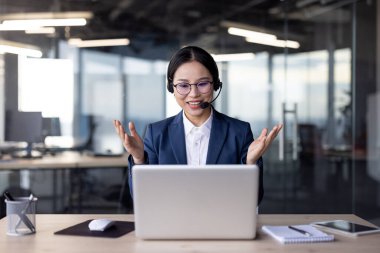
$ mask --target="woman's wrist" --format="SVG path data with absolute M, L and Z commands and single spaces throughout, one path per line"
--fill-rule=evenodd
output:
M 141 164 L 145 164 L 145 154 L 144 152 L 141 156 L 137 157 L 132 155 L 133 160 L 134 164 L 138 165 Z
M 247 165 L 251 165 L 256 164 L 258 159 L 247 159 L 246 162 Z
M 145 160 L 143 159 L 136 159 L 134 156 L 133 158 L 134 164 L 138 165 L 146 163 L 145 162 Z

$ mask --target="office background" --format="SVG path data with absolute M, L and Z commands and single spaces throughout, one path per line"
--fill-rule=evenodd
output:
M 0 136 L 3 158 L 7 155 L 7 114 L 18 111 L 40 111 L 45 118 L 60 118 L 60 136 L 49 136 L 43 139 L 48 147 L 58 147 L 88 152 L 117 154 L 124 151 L 112 127 L 112 119 L 120 119 L 125 123 L 131 120 L 135 122 L 139 133 L 143 134 L 146 124 L 177 113 L 179 109 L 170 93 L 165 90 L 165 74 L 168 61 L 173 53 L 184 45 L 197 45 L 206 49 L 217 57 L 224 54 L 251 53 L 244 59 L 224 59 L 218 61 L 223 87 L 221 95 L 215 103 L 216 109 L 231 116 L 250 122 L 255 136 L 265 127 L 271 127 L 278 122 L 284 122 L 285 129 L 265 155 L 265 197 L 259 209 L 260 213 L 354 213 L 380 226 L 380 67 L 377 63 L 380 58 L 380 7 L 377 1 L 361 0 L 336 1 L 332 0 L 236 1 L 136 1 L 130 0 L 52 1 L 0 0 L 0 92 Z M 105 203 L 119 201 L 118 193 L 122 187 L 123 170 L 116 168 L 101 168 L 94 170 L 86 170 L 81 183 L 83 197 L 88 200 L 101 195 L 102 204 L 82 210 L 82 212 L 118 212 L 118 205 L 108 207 Z M 24 30 L 16 31 L 6 28 L 4 21 L 19 18 L 32 18 L 27 13 L 65 13 L 73 11 L 89 12 L 86 25 L 55 27 L 53 33 L 28 33 Z M 27 188 L 39 196 L 49 196 L 54 173 L 50 171 L 0 171 L 0 192 L 11 187 Z M 130 44 L 122 46 L 81 47 L 69 43 L 72 38 L 86 40 L 120 38 L 127 38 Z M 232 27 L 276 36 L 274 43 L 235 35 Z M 65 200 L 58 210 L 52 209 L 52 198 L 47 197 L 40 200 L 39 212 L 71 212 L 65 206 Z M 7 53 L 4 46 L 24 47 L 33 50 L 34 57 L 25 56 L 25 52 Z M 30 126 L 26 125 L 23 131 L 29 131 Z

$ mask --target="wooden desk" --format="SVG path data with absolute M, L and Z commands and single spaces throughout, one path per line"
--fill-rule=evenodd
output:
M 9 253 L 13 252 L 34 253 L 52 252 L 73 253 L 84 253 L 111 252 L 115 253 L 120 252 L 126 253 L 137 252 L 162 252 L 167 253 L 173 252 L 177 253 L 186 252 L 215 252 L 219 253 L 224 252 L 238 253 L 243 252 L 289 252 L 293 253 L 306 252 L 363 253 L 379 252 L 380 246 L 380 234 L 376 234 L 368 235 L 356 238 L 352 238 L 336 235 L 336 241 L 323 243 L 298 244 L 284 245 L 276 241 L 258 229 L 258 234 L 256 240 L 233 240 L 229 241 L 221 240 L 208 240 L 146 241 L 135 238 L 134 231 L 117 239 L 74 236 L 54 235 L 54 232 L 87 220 L 96 218 L 107 217 L 117 220 L 133 221 L 133 215 L 68 215 L 37 215 L 36 220 L 37 233 L 33 235 L 15 237 L 6 235 L 6 218 L 0 219 L 0 252 Z M 333 219 L 345 219 L 363 224 L 369 225 L 371 224 L 354 215 L 259 215 L 259 229 L 263 224 L 270 225 L 278 225 L 301 224 L 309 223 L 315 221 Z
M 127 159 L 127 155 L 118 157 L 97 157 L 85 155 L 75 152 L 66 152 L 53 156 L 45 156 L 41 158 L 33 159 L 6 159 L 0 160 L 0 170 L 4 170 L 41 169 L 67 169 L 84 168 L 107 167 L 126 167 L 128 162 Z

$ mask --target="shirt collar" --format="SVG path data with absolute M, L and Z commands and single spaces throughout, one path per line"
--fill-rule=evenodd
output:
M 190 122 L 183 111 L 183 121 L 185 133 L 185 137 L 186 136 L 195 128 L 199 128 L 201 131 L 202 132 L 208 135 L 210 135 L 209 134 L 211 130 L 213 114 L 213 108 L 211 108 L 211 112 L 209 118 L 199 127 L 197 127 Z

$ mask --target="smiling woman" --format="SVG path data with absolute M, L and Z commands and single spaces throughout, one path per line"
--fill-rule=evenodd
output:
M 175 53 L 169 63 L 167 73 L 167 90 L 174 94 L 176 100 L 182 111 L 175 116 L 148 125 L 144 142 L 137 133 L 133 122 L 128 123 L 131 136 L 127 134 L 119 120 L 114 121 L 115 130 L 121 139 L 126 150 L 130 153 L 129 160 L 129 174 L 130 188 L 132 184 L 132 169 L 135 164 L 185 164 L 198 166 L 208 164 L 256 164 L 260 167 L 259 204 L 263 197 L 263 162 L 261 157 L 282 128 L 281 124 L 277 125 L 268 133 L 268 129 L 263 129 L 259 137 L 254 141 L 249 123 L 232 118 L 217 111 L 211 106 L 214 91 L 221 89 L 221 84 L 219 77 L 218 68 L 212 56 L 204 49 L 194 46 L 187 46 Z
M 174 95 L 179 106 L 183 109 L 186 116 L 194 125 L 199 127 L 201 124 L 207 120 L 211 113 L 211 108 L 202 108 L 201 104 L 210 101 L 213 95 L 211 88 L 213 84 L 212 78 L 210 72 L 200 63 L 196 61 L 190 61 L 190 62 L 182 64 L 176 71 L 173 79 Z

